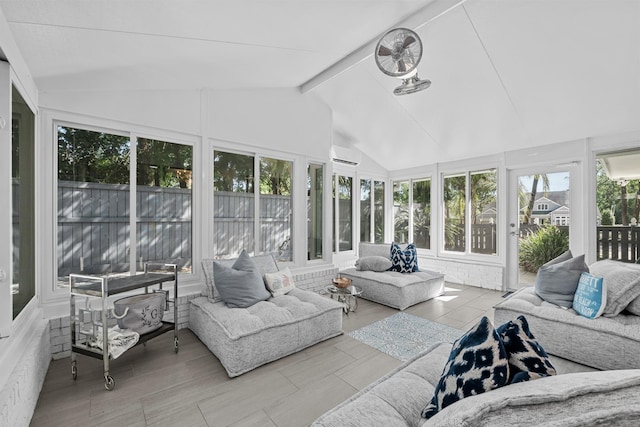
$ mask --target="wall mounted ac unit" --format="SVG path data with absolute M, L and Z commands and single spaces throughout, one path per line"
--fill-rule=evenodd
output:
M 331 148 L 331 157 L 333 161 L 339 163 L 353 166 L 357 166 L 361 161 L 361 154 L 358 150 L 350 148 L 339 146 L 333 145 Z

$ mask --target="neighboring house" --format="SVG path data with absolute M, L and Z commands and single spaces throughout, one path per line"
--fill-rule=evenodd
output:
M 484 209 L 481 214 L 477 215 L 476 218 L 478 224 L 495 224 L 497 216 L 497 210 L 495 204 L 495 202 Z
M 546 225 L 550 224 L 561 225 L 570 225 L 569 191 L 549 191 L 551 192 L 540 193 L 543 195 L 535 200 L 531 216 L 533 224 L 540 225 Z M 520 222 L 523 223 L 526 209 L 525 207 L 520 210 Z

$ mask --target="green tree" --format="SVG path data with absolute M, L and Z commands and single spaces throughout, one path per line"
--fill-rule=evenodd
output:
M 477 223 L 477 219 L 488 206 L 495 205 L 497 188 L 497 174 L 495 170 L 491 171 L 471 174 L 470 199 L 472 211 L 472 215 L 471 220 L 473 225 Z
M 130 143 L 128 137 L 68 127 L 58 126 L 58 179 L 68 181 L 119 184 L 129 184 L 129 167 Z
M 253 193 L 254 165 L 254 157 L 246 155 L 219 151 L 214 151 L 214 190 L 219 191 L 240 192 Z
M 168 188 L 190 188 L 192 176 L 192 147 L 188 145 L 171 143 L 163 141 L 154 140 L 143 138 L 138 138 L 137 143 L 137 167 L 136 172 L 138 185 L 144 185 Z
M 287 195 L 291 195 L 291 178 L 292 174 L 291 167 L 291 162 L 283 160 L 268 158 L 260 158 L 260 194 Z
M 611 179 L 607 176 L 606 171 L 600 160 L 596 161 L 596 204 L 603 218 L 606 210 L 611 214 L 613 224 L 629 225 L 630 217 L 640 220 L 640 201 L 637 196 L 640 186 L 640 180 L 617 181 Z M 620 183 L 625 183 L 624 187 Z
M 523 223 L 526 224 L 532 224 L 533 222 L 532 216 L 533 208 L 535 201 L 537 197 L 537 189 L 539 181 L 542 181 L 543 187 L 543 192 L 546 193 L 549 191 L 550 186 L 549 181 L 549 177 L 545 174 L 534 174 L 533 178 L 531 191 L 529 195 L 527 206 L 524 216 Z

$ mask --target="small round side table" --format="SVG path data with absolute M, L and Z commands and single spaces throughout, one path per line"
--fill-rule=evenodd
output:
M 362 289 L 354 285 L 352 285 L 346 288 L 339 288 L 333 285 L 327 286 L 327 291 L 332 299 L 336 299 L 339 303 L 340 302 L 344 304 L 343 312 L 347 315 L 351 312 L 355 312 L 358 307 L 358 298 L 362 293 Z

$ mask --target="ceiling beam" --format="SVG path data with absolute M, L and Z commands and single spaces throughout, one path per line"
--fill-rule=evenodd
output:
M 406 19 L 398 23 L 382 33 L 377 37 L 349 54 L 340 60 L 299 86 L 300 93 L 305 93 L 310 91 L 355 66 L 361 62 L 372 56 L 379 39 L 390 29 L 402 27 L 416 30 L 454 9 L 468 0 L 433 0 Z

